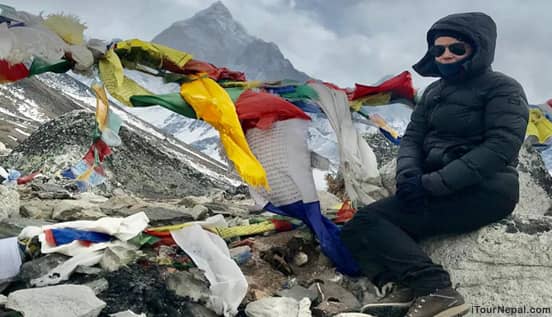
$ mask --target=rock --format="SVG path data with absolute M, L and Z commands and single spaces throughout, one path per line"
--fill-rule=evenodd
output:
M 333 316 L 336 317 L 373 317 L 375 316 L 367 314 L 359 313 L 343 313 Z
M 552 278 L 552 264 L 549 256 L 552 252 L 552 218 L 546 217 L 531 218 L 520 216 L 515 216 L 507 220 L 488 226 L 469 234 L 445 238 L 435 238 L 424 243 L 424 248 L 434 261 L 444 266 L 450 273 L 453 282 L 471 305 L 479 305 L 484 306 L 490 303 L 494 305 L 519 306 L 529 306 L 540 307 L 543 298 L 552 298 L 552 288 L 549 282 Z
M 315 302 L 318 298 L 318 291 L 312 289 L 308 289 L 304 287 L 299 285 L 296 285 L 289 289 L 283 289 L 275 293 L 279 296 L 292 298 L 298 301 L 305 297 L 310 299 L 312 301 L 310 302 Z
M 172 290 L 180 297 L 188 298 L 194 302 L 207 302 L 210 296 L 209 283 L 200 270 L 194 269 L 195 270 L 177 272 L 170 275 L 167 279 L 167 285 L 168 289 Z
M 21 202 L 20 211 L 21 216 L 23 217 L 35 219 L 51 219 L 52 217 L 54 206 L 60 201 L 54 201 L 35 199 L 30 200 Z
M 326 280 L 322 282 L 324 283 L 316 282 L 308 288 L 318 292 L 321 302 L 313 310 L 313 314 L 316 310 L 316 315 L 323 315 L 321 316 L 331 315 L 342 312 L 359 310 L 361 306 L 359 301 L 352 293 L 345 289 L 340 285 L 338 283 Z
M 193 207 L 189 213 L 190 213 L 194 220 L 202 220 L 206 218 L 208 214 L 209 210 L 208 208 L 202 205 L 197 205 Z
M 204 204 L 212 201 L 213 200 L 205 196 L 188 196 L 181 199 L 178 203 L 178 205 L 181 205 L 188 208 L 192 208 L 197 205 Z
M 109 289 L 97 295 L 108 304 L 102 314 L 116 313 L 130 309 L 133 311 L 143 313 L 149 316 L 194 316 L 191 312 L 191 305 L 189 301 L 183 298 L 178 296 L 172 291 L 168 289 L 165 280 L 167 273 L 166 267 L 162 267 L 150 262 L 145 262 L 141 263 L 134 263 L 123 267 L 119 270 L 115 272 L 109 272 L 104 276 L 108 281 L 109 285 Z
M 151 205 L 145 208 L 141 211 L 144 211 L 150 220 L 150 226 L 158 226 L 174 224 L 188 222 L 194 220 L 193 216 L 189 213 L 187 209 L 181 208 L 177 208 L 170 206 L 159 206 Z
M 0 307 L 3 307 L 7 302 L 7 297 L 3 295 L 0 295 Z
M 194 220 L 197 215 L 197 211 L 193 211 L 192 209 L 164 202 L 153 202 L 155 201 L 146 202 L 138 198 L 127 196 L 122 196 L 118 197 L 113 197 L 105 203 L 101 205 L 101 210 L 111 216 L 124 217 L 141 212 L 144 212 L 150 220 L 150 226 L 160 226 L 188 222 Z
M 208 208 L 211 213 L 224 215 L 236 217 L 247 217 L 249 214 L 249 210 L 245 207 L 241 207 L 236 205 L 232 205 L 228 203 L 210 202 L 203 205 Z
M 308 256 L 307 254 L 303 252 L 299 252 L 294 256 L 293 261 L 294 265 L 301 267 L 301 266 L 305 265 L 308 261 Z
M 103 272 L 104 272 L 101 268 L 89 266 L 78 266 L 75 270 L 74 272 L 76 273 L 88 275 L 99 275 Z
M 99 315 L 102 310 L 106 305 L 106 303 L 98 299 L 90 287 L 79 285 L 67 285 L 62 285 L 47 287 L 20 290 L 10 293 L 8 297 L 7 308 L 20 312 L 26 317 L 59 316 L 86 317 L 95 317 Z
M 136 314 L 130 310 L 125 311 L 119 312 L 117 313 L 108 315 L 111 317 L 148 317 L 144 314 L 139 314 L 141 315 Z
M 141 255 L 140 251 L 137 251 L 133 245 L 127 244 L 121 244 L 119 245 L 111 246 L 105 249 L 103 256 L 100 261 L 100 266 L 105 270 L 109 272 L 113 272 L 119 270 L 123 266 L 133 262 Z
M 391 159 L 393 160 L 390 160 L 379 169 L 380 174 L 382 181 L 383 186 L 385 187 L 390 194 L 394 194 L 396 189 L 396 159 Z
M 23 229 L 28 226 L 36 226 L 40 227 L 42 226 L 52 224 L 46 221 L 37 219 L 19 218 L 8 218 L 0 223 L 0 239 L 9 237 L 18 236 Z
M 372 149 L 376 157 L 377 162 L 379 167 L 386 165 L 390 161 L 396 158 L 398 153 L 399 146 L 392 143 L 380 133 L 370 134 L 362 136 L 367 142 Z
M 108 281 L 104 278 L 100 278 L 100 279 L 89 282 L 82 285 L 90 287 L 96 295 L 97 295 L 109 289 L 109 285 Z
M 76 198 L 80 200 L 95 204 L 100 204 L 108 201 L 109 199 L 106 197 L 99 195 L 96 194 L 92 192 L 84 192 L 77 195 Z
M 267 297 L 248 304 L 245 310 L 246 315 L 249 317 L 279 317 L 283 316 L 290 317 L 311 317 L 310 306 L 310 301 L 307 297 L 299 301 L 292 298 L 282 297 Z
M 10 149 L 7 148 L 4 143 L 0 142 L 0 156 L 3 156 L 8 154 L 10 150 Z
M 38 184 L 32 183 L 31 187 L 33 191 L 33 194 L 41 199 L 68 199 L 72 198 L 72 194 L 62 186 L 55 184 L 48 183 L 44 184 Z
M 333 194 L 326 191 L 317 191 L 317 193 L 320 203 L 322 213 L 326 215 L 327 214 L 336 214 L 339 209 L 342 203 L 342 202 L 338 197 Z
M 91 203 L 86 201 L 74 200 L 61 200 L 59 204 L 55 207 L 52 215 L 53 219 L 60 221 L 87 220 L 95 220 L 106 216 L 97 205 Z
M 28 284 L 26 285 L 30 285 L 30 281 L 39 277 L 43 276 L 62 263 L 68 260 L 70 257 L 60 254 L 56 253 L 52 253 L 40 257 L 35 259 L 31 261 L 25 262 L 21 267 L 20 278 Z
M 146 133 L 131 120 L 125 122 L 119 133 L 122 144 L 112 149 L 113 153 L 103 164 L 107 176 L 105 184 L 91 189 L 95 192 L 105 191 L 109 193 L 115 188 L 121 188 L 127 192 L 150 198 L 177 198 L 189 195 L 205 195 L 216 189 L 223 190 L 234 187 L 236 177 L 228 174 L 223 166 L 218 162 L 195 150 L 190 146 L 171 137 L 159 138 L 160 132 Z M 95 121 L 94 113 L 82 110 L 69 112 L 43 124 L 24 140 L 18 144 L 8 156 L 2 160 L 2 165 L 13 167 L 22 171 L 40 170 L 47 175 L 52 175 L 78 162 L 90 147 L 90 131 L 94 130 Z M 150 125 L 147 129 L 155 129 Z
M 7 186 L 0 185 L 0 222 L 7 218 L 17 216 L 19 215 L 20 203 L 19 194 L 15 188 Z
M 195 317 L 216 317 L 220 316 L 218 315 L 213 311 L 200 304 L 190 303 L 189 305 L 189 309 L 191 314 L 188 316 Z

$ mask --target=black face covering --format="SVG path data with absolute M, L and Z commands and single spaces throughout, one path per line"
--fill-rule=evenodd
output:
M 437 67 L 443 78 L 450 78 L 460 74 L 463 70 L 463 65 L 466 61 L 466 59 L 465 59 L 452 63 L 446 63 L 446 64 L 435 61 Z

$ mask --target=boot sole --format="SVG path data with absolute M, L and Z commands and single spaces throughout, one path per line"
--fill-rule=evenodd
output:
M 375 316 L 398 317 L 402 317 L 408 310 L 411 304 L 412 303 L 400 303 L 392 304 L 386 303 L 388 304 L 372 304 L 363 306 L 360 311 L 362 313 L 366 313 Z
M 464 315 L 468 313 L 470 309 L 470 305 L 468 304 L 463 304 L 461 305 L 455 306 L 451 308 L 441 312 L 440 313 L 433 316 L 434 317 L 459 317 Z

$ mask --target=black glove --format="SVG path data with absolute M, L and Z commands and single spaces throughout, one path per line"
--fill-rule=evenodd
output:
M 407 205 L 412 206 L 418 205 L 424 203 L 427 192 L 424 188 L 421 181 L 422 175 L 418 175 L 407 178 L 397 185 L 396 196 Z

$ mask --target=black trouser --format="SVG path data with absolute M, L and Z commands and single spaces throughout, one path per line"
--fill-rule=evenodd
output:
M 472 188 L 447 196 L 430 198 L 423 207 L 407 206 L 395 196 L 388 197 L 359 209 L 355 217 L 343 227 L 341 235 L 343 241 L 358 262 L 363 272 L 367 276 L 379 287 L 388 282 L 397 282 L 414 290 L 416 296 L 423 296 L 434 290 L 451 286 L 450 276 L 440 265 L 433 263 L 429 256 L 425 254 L 416 241 L 427 237 L 444 234 L 469 232 L 508 216 L 514 209 L 516 202 L 500 194 L 477 188 Z

